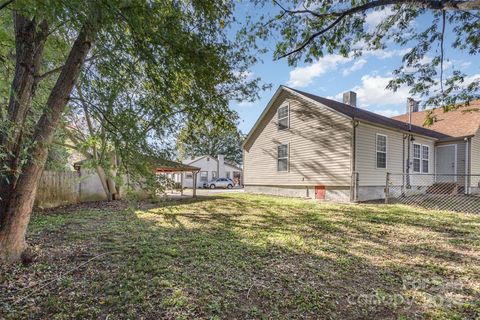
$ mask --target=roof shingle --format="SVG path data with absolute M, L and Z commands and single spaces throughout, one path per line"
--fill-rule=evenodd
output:
M 362 120 L 372 123 L 404 131 L 408 131 L 408 123 L 380 115 L 357 107 L 353 107 L 349 105 L 333 100 L 321 97 L 298 90 L 287 87 L 286 88 L 306 97 L 322 104 L 353 119 Z M 411 128 L 411 132 L 422 135 L 440 139 L 445 139 L 451 137 L 447 134 L 428 129 L 414 124 Z
M 472 101 L 469 106 L 460 107 L 456 110 L 444 112 L 442 108 L 435 108 L 432 115 L 437 119 L 428 129 L 432 130 L 454 137 L 461 137 L 474 135 L 480 127 L 480 100 Z M 426 117 L 425 111 L 421 111 L 412 113 L 412 124 L 422 127 Z M 409 118 L 408 114 L 405 114 L 393 117 L 393 119 L 405 122 L 409 122 Z

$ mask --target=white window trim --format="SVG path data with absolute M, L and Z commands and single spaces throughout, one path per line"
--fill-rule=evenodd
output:
M 289 103 L 284 103 L 286 104 L 282 104 L 277 110 L 277 130 L 280 131 L 286 130 L 290 128 L 290 110 Z M 279 118 L 279 110 L 284 107 L 288 108 L 287 109 L 287 116 L 282 118 Z M 286 118 L 287 120 L 287 127 L 282 129 L 280 127 L 280 120 L 282 120 Z
M 385 170 L 387 169 L 388 165 L 388 136 L 384 134 L 381 134 L 377 133 L 375 137 L 375 165 L 376 169 Z M 378 151 L 378 136 L 382 136 L 385 137 L 385 147 L 386 151 L 385 152 L 381 151 Z M 379 167 L 378 166 L 378 159 L 377 157 L 379 152 L 381 153 L 385 153 L 385 168 Z
M 277 145 L 277 161 L 276 165 L 277 167 L 277 171 L 278 173 L 282 173 L 289 172 L 289 156 L 290 148 L 289 143 L 285 143 L 283 144 L 281 144 Z M 278 155 L 278 149 L 280 146 L 284 146 L 285 145 L 287 146 L 287 156 L 283 158 L 279 158 Z M 285 159 L 287 160 L 287 169 L 283 171 L 281 171 L 279 170 L 278 161 Z
M 430 172 L 430 164 L 431 154 L 430 149 L 431 149 L 429 145 L 421 145 L 421 173 L 425 174 L 429 174 Z M 424 154 L 423 153 L 423 149 L 425 146 L 428 150 L 428 158 L 426 159 L 423 158 Z M 424 173 L 423 166 L 424 161 L 427 161 L 427 171 L 425 172 Z
M 422 147 L 421 147 L 422 145 L 418 143 L 413 143 L 412 154 L 412 171 L 415 173 L 421 173 L 422 171 Z M 414 162 L 416 159 L 420 160 L 419 161 L 419 170 L 417 171 L 416 172 Z M 419 146 L 419 156 L 417 159 L 415 156 L 415 146 Z
M 413 173 L 424 174 L 429 174 L 430 172 L 431 151 L 431 149 L 430 145 L 428 145 L 417 143 L 413 143 L 413 146 L 418 145 L 420 148 L 420 157 L 415 157 L 415 155 L 414 146 L 412 149 L 412 171 Z M 415 171 L 414 160 L 418 158 L 420 162 L 419 171 Z M 427 147 L 428 149 L 428 159 L 423 159 L 423 147 Z M 423 172 L 423 161 L 426 160 L 428 161 L 427 169 L 427 172 Z

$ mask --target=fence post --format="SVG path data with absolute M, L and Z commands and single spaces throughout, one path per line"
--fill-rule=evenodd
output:
M 385 204 L 388 204 L 389 198 L 389 188 L 390 178 L 390 174 L 388 171 L 386 174 L 386 178 L 385 195 Z

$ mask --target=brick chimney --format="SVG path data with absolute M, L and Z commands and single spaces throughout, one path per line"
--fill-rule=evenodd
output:
M 219 155 L 217 156 L 218 162 L 217 173 L 219 178 L 225 178 L 225 162 L 224 164 L 225 156 L 223 155 Z
M 418 112 L 419 110 L 419 101 L 414 100 L 414 99 L 409 97 L 408 99 L 407 97 L 407 108 L 406 113 L 408 114 L 412 112 Z
M 343 103 L 346 104 L 347 104 L 353 107 L 356 107 L 357 97 L 356 93 L 352 91 L 348 91 L 344 93 L 343 94 Z

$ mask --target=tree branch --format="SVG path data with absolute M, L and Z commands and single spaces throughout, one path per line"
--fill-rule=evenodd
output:
M 8 0 L 0 4 L 0 10 L 4 9 L 6 7 L 14 1 L 15 0 Z
M 443 81 L 444 63 L 444 38 L 445 34 L 446 18 L 446 12 L 442 10 L 442 29 L 441 33 L 440 50 L 440 83 L 441 89 L 442 99 L 443 101 L 444 91 Z
M 340 16 L 328 26 L 325 28 L 313 34 L 304 42 L 298 47 L 292 51 L 289 52 L 283 55 L 278 58 L 279 59 L 289 56 L 302 50 L 308 45 L 316 38 L 321 35 L 327 32 L 339 23 L 343 18 L 347 16 L 347 14 L 345 14 Z
M 53 69 L 46 72 L 41 75 L 37 76 L 35 79 L 36 84 L 54 74 L 61 71 L 63 69 L 64 65 L 58 67 Z M 93 56 L 84 60 L 84 63 L 94 60 L 95 57 Z
M 435 10 L 457 10 L 461 11 L 480 10 L 480 0 L 466 1 L 449 1 L 427 0 L 376 0 L 354 7 L 341 11 L 334 11 L 320 14 L 308 9 L 302 10 L 291 10 L 287 9 L 276 0 L 273 2 L 278 5 L 283 11 L 292 14 L 300 14 L 309 13 L 320 19 L 324 19 L 338 17 L 333 22 L 325 28 L 309 36 L 308 39 L 295 49 L 279 57 L 279 59 L 292 55 L 302 50 L 312 42 L 316 38 L 327 32 L 337 25 L 343 18 L 360 12 L 364 12 L 374 8 L 393 5 L 408 5 L 421 8 Z

